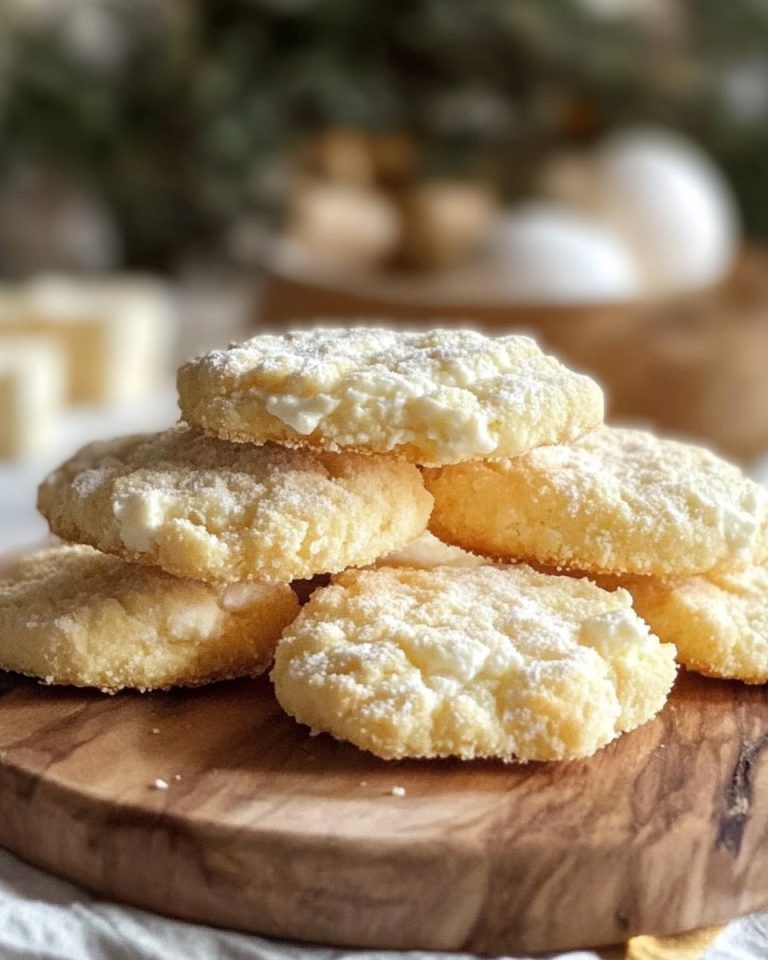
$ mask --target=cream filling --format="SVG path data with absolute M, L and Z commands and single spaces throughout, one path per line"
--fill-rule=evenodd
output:
M 220 598 L 221 607 L 228 612 L 234 613 L 243 612 L 256 604 L 265 600 L 272 589 L 269 585 L 259 582 L 239 582 L 228 585 L 223 591 Z
M 432 395 L 419 396 L 417 387 L 407 391 L 407 384 L 398 384 L 374 396 L 364 391 L 350 391 L 345 399 L 362 415 L 360 423 L 351 422 L 349 428 L 350 436 L 363 429 L 366 434 L 386 433 L 387 447 L 392 448 L 414 442 L 414 438 L 427 437 L 438 442 L 450 456 L 459 458 L 494 452 L 499 440 L 491 428 L 492 415 L 478 406 L 470 411 L 440 400 Z M 264 397 L 264 405 L 267 412 L 303 436 L 311 434 L 342 403 L 342 398 L 321 394 L 306 396 L 283 394 Z M 371 424 L 365 424 L 366 409 L 375 399 L 380 399 L 381 407 L 395 412 L 382 432 L 380 421 L 383 417 L 377 418 L 370 412 Z M 394 425 L 401 418 L 408 421 L 398 430 Z M 406 417 L 401 410 L 407 403 Z
M 156 532 L 165 517 L 166 499 L 164 495 L 156 490 L 141 494 L 130 494 L 117 498 L 113 506 L 113 514 L 117 522 L 121 539 L 126 549 L 139 553 L 148 553 L 156 542 Z
M 306 436 L 312 433 L 322 421 L 326 417 L 336 409 L 340 402 L 337 398 L 322 394 L 304 397 L 286 394 L 268 396 L 264 404 L 267 412 L 302 435 Z
M 647 624 L 638 617 L 631 608 L 610 611 L 587 620 L 581 625 L 579 642 L 590 647 L 609 659 L 613 654 L 630 646 L 647 646 L 655 640 Z

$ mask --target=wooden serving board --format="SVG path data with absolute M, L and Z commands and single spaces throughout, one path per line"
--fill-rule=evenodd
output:
M 280 711 L 267 678 L 163 694 L 107 696 L 64 688 L 48 688 L 0 673 L 0 844 L 38 865 L 112 898 L 182 918 L 272 935 L 347 945 L 504 953 L 561 949 L 616 942 L 638 932 L 665 934 L 712 924 L 768 905 L 768 691 L 683 674 L 664 713 L 587 761 L 558 764 L 505 765 L 497 762 L 385 762 L 325 736 L 313 738 Z M 152 788 L 157 777 L 169 782 L 168 790 Z

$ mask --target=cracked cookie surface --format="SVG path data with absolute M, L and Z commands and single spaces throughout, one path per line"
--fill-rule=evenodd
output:
M 386 552 L 402 547 L 424 531 L 433 503 L 414 464 L 357 455 L 291 450 L 271 444 L 259 447 L 212 439 L 181 426 L 161 433 L 120 438 L 88 445 L 51 474 L 40 487 L 37 506 L 47 518 L 53 532 L 70 541 L 82 542 L 129 560 L 154 564 L 178 576 L 227 582 L 264 578 L 286 582 L 368 563 Z
M 269 667 L 281 630 L 293 620 L 299 609 L 295 595 L 288 585 L 265 583 L 214 585 L 178 578 L 149 567 L 131 564 L 84 546 L 62 545 L 39 551 L 21 560 L 7 579 L 0 581 L 0 668 L 19 672 L 52 683 L 72 684 L 112 691 L 127 687 L 143 690 L 193 685 L 242 676 L 257 676 Z
M 470 568 L 383 568 L 343 573 L 330 586 L 317 590 L 279 642 L 272 677 L 279 702 L 287 712 L 316 731 L 325 731 L 385 758 L 422 757 L 495 757 L 524 760 L 549 760 L 588 756 L 620 734 L 647 721 L 663 706 L 675 676 L 674 646 L 661 643 L 632 609 L 630 596 L 624 591 L 606 592 L 587 580 L 541 574 L 526 566 L 486 566 Z
M 569 445 L 541 447 L 524 456 L 499 462 L 478 462 L 425 471 L 425 483 L 436 499 L 429 528 L 441 539 L 482 555 L 505 559 L 524 559 L 536 564 L 594 572 L 681 575 L 702 573 L 718 566 L 742 566 L 768 558 L 768 492 L 731 465 L 703 448 L 655 437 L 647 432 L 604 426 Z
M 708 676 L 741 680 L 748 683 L 762 684 L 768 681 L 768 565 L 760 564 L 736 571 L 721 571 L 691 578 L 613 577 L 611 585 L 621 585 L 631 593 L 636 611 L 664 641 L 676 644 L 678 661 L 689 669 Z
M 490 338 L 470 330 L 399 331 L 370 328 L 345 330 L 325 329 L 275 336 L 260 336 L 225 350 L 216 350 L 180 368 L 178 383 L 182 417 L 212 435 L 243 443 L 273 441 L 290 446 L 387 454 L 421 464 L 445 464 L 478 458 L 516 456 L 542 444 L 572 440 L 603 421 L 603 397 L 599 386 L 587 376 L 570 371 L 557 360 L 544 355 L 532 339 L 520 336 Z

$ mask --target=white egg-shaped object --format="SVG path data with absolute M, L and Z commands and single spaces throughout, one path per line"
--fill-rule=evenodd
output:
M 640 291 L 640 281 L 634 261 L 620 239 L 595 220 L 552 203 L 530 202 L 509 208 L 498 220 L 490 240 L 488 261 L 493 273 L 495 288 L 511 301 L 525 303 L 590 302 L 624 300 L 637 297 Z
M 672 293 L 715 284 L 728 273 L 736 257 L 739 241 L 739 220 L 735 202 L 728 185 L 713 162 L 695 144 L 677 134 L 651 129 L 634 129 L 610 136 L 595 151 L 587 167 L 582 169 L 578 190 L 573 189 L 574 177 L 572 173 L 570 201 L 577 209 L 600 220 L 623 240 L 639 265 L 645 289 L 650 293 Z

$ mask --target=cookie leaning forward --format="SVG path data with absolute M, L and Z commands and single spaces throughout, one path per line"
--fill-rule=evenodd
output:
M 203 683 L 233 677 L 258 675 L 269 667 L 281 631 L 298 613 L 298 601 L 288 585 L 256 583 L 215 586 L 176 578 L 153 568 L 130 564 L 87 547 L 62 545 L 32 554 L 21 561 L 8 579 L 0 581 L 0 668 L 20 672 L 53 683 L 98 687 L 108 692 L 128 687 L 142 690 Z
M 516 336 L 489 338 L 470 330 L 435 330 L 421 333 L 362 328 L 349 330 L 319 330 L 275 336 L 260 336 L 226 350 L 217 350 L 182 367 L 177 381 L 183 419 L 216 436 L 235 441 L 266 442 L 330 450 L 355 450 L 367 453 L 384 453 L 421 464 L 446 464 L 483 457 L 516 456 L 538 445 L 574 439 L 603 421 L 603 398 L 600 388 L 590 378 L 570 371 L 553 358 L 544 355 L 532 339 Z
M 612 577 L 609 586 L 622 586 L 631 593 L 636 611 L 664 641 L 676 644 L 678 661 L 693 671 L 714 677 L 738 679 L 750 683 L 768 682 L 768 564 L 758 564 L 741 570 L 716 572 L 690 578 Z
M 595 572 L 684 575 L 701 573 L 718 566 L 742 566 L 768 557 L 768 492 L 706 449 L 658 438 L 642 431 L 602 427 L 569 445 L 542 447 L 522 457 L 498 463 L 481 462 L 425 471 L 425 483 L 436 499 L 430 529 L 441 539 L 478 553 L 499 558 L 524 558 L 536 564 Z
M 332 585 L 316 591 L 278 644 L 272 676 L 278 700 L 288 713 L 315 731 L 325 731 L 385 758 L 456 756 L 465 759 L 488 757 L 547 760 L 588 756 L 620 734 L 645 722 L 663 706 L 675 676 L 674 647 L 660 642 L 631 608 L 631 598 L 625 591 L 605 592 L 590 581 L 539 573 L 526 566 L 486 566 L 471 568 L 384 568 L 343 573 Z
M 179 427 L 161 433 L 121 438 L 87 446 L 50 475 L 39 488 L 38 506 L 57 535 L 131 560 L 155 564 L 178 576 L 226 582 L 264 578 L 286 582 L 370 562 L 380 555 L 404 545 L 425 530 L 432 503 L 417 468 L 411 464 L 357 455 L 290 450 L 273 444 L 260 447 L 218 441 Z

